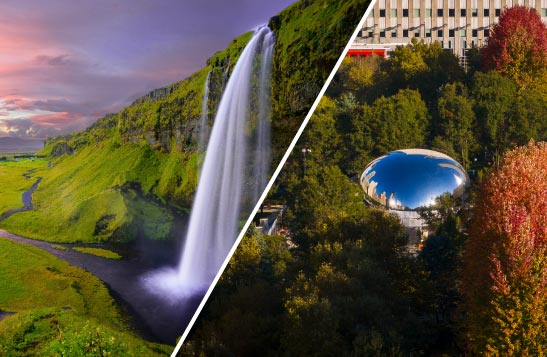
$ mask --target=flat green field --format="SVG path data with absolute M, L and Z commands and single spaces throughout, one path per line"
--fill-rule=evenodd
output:
M 35 181 L 34 177 L 39 176 L 41 171 L 45 168 L 47 168 L 48 162 L 42 159 L 21 159 L 18 161 L 0 161 L 0 215 L 9 210 L 23 207 L 22 198 L 23 192 L 29 189 Z M 22 175 L 32 169 L 36 171 L 30 175 L 34 178 L 28 179 L 24 178 Z
M 0 356 L 82 356 L 86 355 L 101 356 L 156 356 L 170 354 L 172 347 L 145 342 L 127 330 L 126 326 L 114 301 L 101 281 L 88 272 L 70 265 L 37 248 L 0 239 L 0 310 L 16 313 L 0 321 Z

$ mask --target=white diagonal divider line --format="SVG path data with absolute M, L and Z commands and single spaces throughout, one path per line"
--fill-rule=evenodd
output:
M 282 169 L 284 165 L 307 125 L 309 121 L 325 92 L 346 56 L 348 51 L 355 40 L 365 21 L 374 5 L 377 0 L 372 0 L 339 58 L 327 79 L 313 104 L 277 167 L 258 201 L 239 234 L 231 249 L 198 307 L 170 357 L 176 357 L 181 347 L 188 335 L 202 310 L 228 264 L 253 220 L 255 216 Z

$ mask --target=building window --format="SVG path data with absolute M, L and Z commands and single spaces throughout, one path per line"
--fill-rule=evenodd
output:
M 437 15 L 438 17 L 442 17 L 443 15 L 443 9 L 437 9 Z
M 380 31 L 380 37 L 386 37 L 386 32 L 384 31 Z
M 541 16 L 543 17 L 547 17 L 547 8 L 542 8 L 541 11 Z
M 442 38 L 443 36 L 443 30 L 438 30 L 437 33 L 437 37 Z
M 391 37 L 393 38 L 397 37 L 397 31 L 396 30 L 392 30 L 391 33 Z
M 498 17 L 499 17 L 501 13 L 501 9 L 495 9 L 495 16 Z
M 374 17 L 374 9 L 371 9 L 370 15 L 368 16 L 373 17 Z
M 390 12 L 391 12 L 391 16 L 392 18 L 396 18 L 397 16 L 397 9 L 391 9 Z
M 473 29 L 472 32 L 472 37 L 478 37 L 478 31 L 477 29 Z
M 489 9 L 484 9 L 484 15 L 485 17 L 489 16 L 490 12 L 489 13 Z
M 489 29 L 485 29 L 484 32 L 484 36 L 487 37 L 489 36 Z
M 418 29 L 414 31 L 414 37 L 420 37 L 420 30 Z
M 413 12 L 413 16 L 416 17 L 420 17 L 420 9 L 414 9 Z
M 467 30 L 465 29 L 461 29 L 459 32 L 459 33 L 461 37 L 466 37 L 467 34 Z
M 368 37 L 372 38 L 373 36 L 373 31 L 369 31 L 368 33 Z
M 449 31 L 449 37 L 454 37 L 454 32 L 456 32 L 452 29 L 450 30 Z
M 386 10 L 384 9 L 380 9 L 379 12 L 379 17 L 383 18 L 386 17 Z
M 428 18 L 432 16 L 432 9 L 425 9 L 425 17 Z
M 466 13 L 466 9 L 462 9 L 460 10 L 461 16 L 461 17 L 465 17 L 467 12 Z
M 428 28 L 425 32 L 425 37 L 428 38 L 432 37 L 431 30 L 429 29 Z
M 405 17 L 408 17 L 408 9 L 403 9 L 403 15 L 401 16 Z
M 477 17 L 478 15 L 478 10 L 477 8 L 473 8 L 471 11 L 472 15 L 472 17 Z
M 455 17 L 455 9 L 449 9 L 449 17 Z
M 408 37 L 408 30 L 403 30 L 403 37 L 406 37 L 404 38 Z

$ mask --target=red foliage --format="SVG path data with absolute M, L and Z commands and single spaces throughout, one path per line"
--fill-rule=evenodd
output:
M 517 148 L 505 156 L 503 163 L 484 184 L 474 209 L 474 218 L 469 230 L 469 238 L 464 255 L 463 292 L 469 317 L 468 329 L 477 351 L 487 351 L 504 354 L 510 350 L 499 350 L 492 347 L 492 341 L 503 340 L 510 346 L 514 341 L 516 346 L 531 346 L 534 342 L 527 343 L 526 339 L 535 339 L 537 343 L 545 343 L 547 327 L 545 318 L 547 313 L 547 143 L 537 143 L 531 142 L 526 146 Z M 531 354 L 531 350 L 520 350 Z
M 524 75 L 533 76 L 538 69 L 547 68 L 547 28 L 541 20 L 540 16 L 535 9 L 523 6 L 516 6 L 504 10 L 499 17 L 499 22 L 493 26 L 487 45 L 484 49 L 483 56 L 484 64 L 487 69 L 495 69 L 501 72 L 509 75 L 518 80 L 522 80 Z

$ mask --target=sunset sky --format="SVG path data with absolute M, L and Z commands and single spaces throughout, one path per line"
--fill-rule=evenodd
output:
M 42 1 L 8 1 L 0 2 L 0 136 L 43 139 L 47 137 L 82 129 L 106 113 L 118 111 L 138 97 L 154 89 L 182 79 L 203 66 L 210 55 L 228 45 L 231 39 L 264 23 L 295 0 L 215 0 L 109 1 L 105 0 L 83 1 L 68 0 Z

